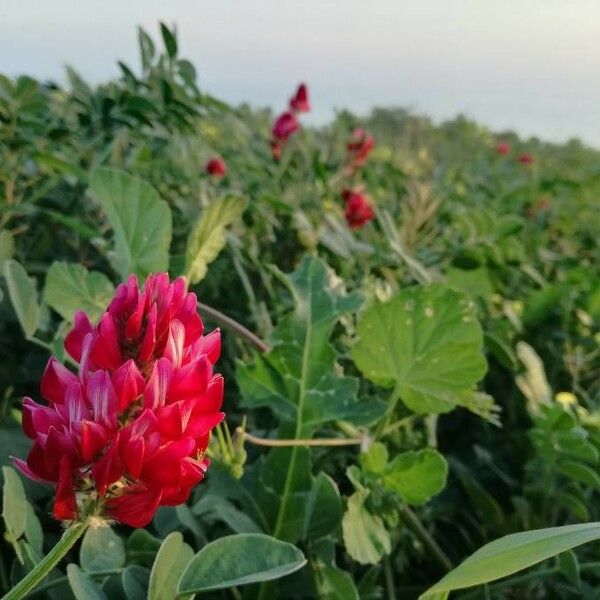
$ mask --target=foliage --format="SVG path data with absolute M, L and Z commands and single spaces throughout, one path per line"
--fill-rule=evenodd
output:
M 1 463 L 24 456 L 28 442 L 20 430 L 22 396 L 39 397 L 39 379 L 49 353 L 61 354 L 65 332 L 79 308 L 98 319 L 117 284 L 132 272 L 143 278 L 154 270 L 186 275 L 199 299 L 258 335 L 261 351 L 228 328 L 219 365 L 225 376 L 227 425 L 210 442 L 211 468 L 186 505 L 161 509 L 148 529 L 92 528 L 41 585 L 37 598 L 170 599 L 202 594 L 216 598 L 417 598 L 449 572 L 425 597 L 453 592 L 458 597 L 596 598 L 600 585 L 596 544 L 579 545 L 597 538 L 600 440 L 600 247 L 596 241 L 599 228 L 600 154 L 576 141 L 558 146 L 491 132 L 461 117 L 439 125 L 407 111 L 378 109 L 364 119 L 343 111 L 325 128 L 301 130 L 286 142 L 278 162 L 270 155 L 269 134 L 273 116 L 267 111 L 228 106 L 199 88 L 195 67 L 182 57 L 176 32 L 162 24 L 159 43 L 140 29 L 140 70 L 119 63 L 120 77 L 95 87 L 69 67 L 67 85 L 0 76 L 0 299 Z M 49 517 L 50 490 L 3 467 L 4 547 L 0 567 L 0 589 L 5 592 L 41 561 L 60 536 L 61 526 Z M 342 193 L 344 188 L 366 188 L 377 217 L 362 228 L 350 230 L 344 219 Z M 357 125 L 371 133 L 377 142 L 364 167 L 349 170 L 345 145 Z M 208 177 L 203 165 L 217 154 L 228 164 L 224 178 Z M 207 328 L 229 325 L 211 313 L 202 314 Z M 514 158 L 522 151 L 534 155 L 533 165 L 522 165 Z M 494 151 L 501 139 L 512 148 L 506 157 Z

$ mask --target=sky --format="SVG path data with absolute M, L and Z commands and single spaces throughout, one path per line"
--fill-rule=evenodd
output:
M 462 113 L 496 130 L 509 129 L 555 141 L 577 137 L 600 148 L 600 0 L 253 0 L 0 0 L 0 72 L 12 76 L 24 73 L 43 79 L 64 80 L 64 64 L 72 65 L 94 84 L 118 74 L 117 59 L 138 67 L 136 26 L 141 25 L 156 36 L 158 20 L 177 25 L 181 55 L 196 64 L 202 89 L 227 101 L 282 109 L 298 81 L 308 82 L 313 106 L 312 123 L 323 123 L 342 107 L 364 114 L 374 106 L 404 106 L 439 121 Z

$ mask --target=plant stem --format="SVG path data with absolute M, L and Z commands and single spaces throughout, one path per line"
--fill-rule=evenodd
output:
M 388 600 L 396 600 L 395 585 L 390 557 L 386 556 L 384 559 L 384 571 L 386 584 L 387 596 Z
M 364 441 L 360 438 L 340 438 L 294 439 L 270 439 L 257 437 L 238 428 L 237 431 L 243 434 L 245 440 L 256 445 L 272 447 L 281 447 L 312 446 L 317 447 L 324 446 L 337 446 L 360 445 Z
M 405 523 L 422 543 L 426 546 L 433 556 L 444 569 L 445 571 L 449 571 L 453 569 L 453 565 L 448 557 L 425 528 L 415 513 L 411 510 L 409 506 L 404 504 L 400 508 L 400 512 Z
M 202 303 L 198 301 L 197 305 L 200 311 L 212 318 L 219 324 L 225 328 L 229 329 L 238 335 L 244 338 L 256 348 L 262 352 L 267 352 L 271 349 L 269 345 L 241 324 L 218 310 Z
M 7 594 L 3 596 L 1 600 L 21 600 L 37 586 L 56 566 L 60 561 L 74 545 L 87 529 L 89 522 L 81 523 L 74 523 L 67 528 L 58 542 L 42 560 L 11 590 Z

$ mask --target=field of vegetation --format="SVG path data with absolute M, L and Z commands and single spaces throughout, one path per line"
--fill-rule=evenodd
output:
M 4 482 L 0 568 L 0 593 L 9 598 L 168 600 L 192 598 L 350 600 L 600 598 L 600 456 L 600 153 L 575 141 L 561 145 L 490 131 L 462 117 L 439 125 L 401 109 L 376 109 L 364 118 L 343 111 L 325 128 L 307 127 L 302 119 L 319 100 L 302 84 L 279 113 L 223 103 L 202 90 L 202 77 L 182 55 L 174 33 L 164 26 L 155 38 L 139 31 L 141 67 L 119 63 L 120 77 L 95 87 L 70 68 L 66 85 L 0 76 L 0 458 Z M 197 297 L 204 330 L 196 365 L 223 374 L 224 398 L 196 419 L 197 436 L 185 437 L 196 410 L 177 403 L 201 398 L 175 375 L 164 385 L 159 365 L 186 362 L 176 351 L 176 326 L 161 334 L 161 315 L 147 305 L 140 327 L 157 329 L 152 342 L 167 358 L 141 360 L 147 341 L 120 347 L 149 389 L 131 391 L 131 404 L 115 411 L 113 432 L 100 433 L 110 399 L 98 382 L 105 376 L 117 387 L 110 342 L 134 325 L 105 317 L 116 288 L 134 274 L 141 286 L 150 273 L 184 278 Z M 134 440 L 119 458 L 113 457 L 143 402 L 161 433 L 160 449 L 151 451 L 153 435 L 139 434 L 145 468 L 133 465 Z M 143 494 L 161 485 L 151 504 L 117 505 L 128 489 Z M 206 475 L 199 485 L 183 484 L 190 461 Z M 168 303 L 173 293 L 158 276 L 156 303 Z M 217 326 L 223 335 L 219 359 L 213 343 Z M 88 334 L 80 310 L 98 327 Z M 456 568 L 479 548 L 499 540 Z M 163 483 L 177 470 L 177 485 Z M 86 351 L 87 334 L 96 346 Z

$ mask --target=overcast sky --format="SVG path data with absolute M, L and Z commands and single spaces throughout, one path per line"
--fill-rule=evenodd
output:
M 283 107 L 295 84 L 304 79 L 312 92 L 313 122 L 324 122 L 336 108 L 346 107 L 360 112 L 375 106 L 407 106 L 440 120 L 462 112 L 494 128 L 509 128 L 555 140 L 578 136 L 600 148 L 600 0 L 252 0 L 4 0 L 0 0 L 0 72 L 63 80 L 63 64 L 71 64 L 93 83 L 117 75 L 116 59 L 138 65 L 135 27 L 140 24 L 155 33 L 158 19 L 178 25 L 181 53 L 197 66 L 202 88 L 228 101 Z

